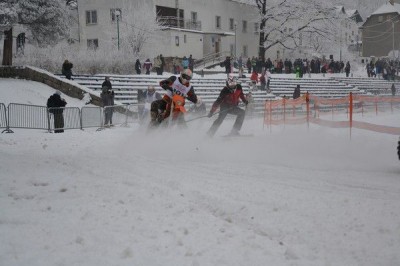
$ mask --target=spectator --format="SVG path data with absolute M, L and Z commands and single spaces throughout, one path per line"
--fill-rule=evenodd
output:
M 111 90 L 112 88 L 111 81 L 110 83 L 110 78 L 107 76 L 106 75 L 104 82 L 102 84 L 102 88 L 105 87 L 106 87 Z
M 47 101 L 47 108 L 49 108 L 49 112 L 53 114 L 54 116 L 54 133 L 60 133 L 64 132 L 64 127 L 63 108 L 66 106 L 67 102 L 62 98 L 61 97 L 61 92 L 57 90 L 53 95 L 51 95 Z
M 394 82 L 391 87 L 391 90 L 392 96 L 395 96 L 396 92 L 396 88 Z
M 160 57 L 161 56 L 157 56 L 154 60 L 154 68 L 157 74 L 157 75 L 161 75 L 161 69 L 162 63 Z
M 227 56 L 224 62 L 225 72 L 227 74 L 231 73 L 231 60 L 229 56 Z
M 62 66 L 62 73 L 67 79 L 71 80 L 72 76 L 72 72 L 73 64 L 67 60 L 65 60 Z
M 180 60 L 177 58 L 179 57 L 175 57 L 173 60 L 173 71 L 175 72 L 172 72 L 176 75 L 180 73 Z
M 107 86 L 103 86 L 102 89 L 101 97 L 104 109 L 104 118 L 105 116 L 104 126 L 108 127 L 113 125 L 112 120 L 113 112 L 114 98 L 114 94 L 113 90 L 109 87 Z
M 246 62 L 246 66 L 248 70 L 248 74 L 252 73 L 251 70 L 252 70 L 252 66 L 251 61 L 249 56 Z
M 267 93 L 270 93 L 271 92 L 270 87 L 271 74 L 268 68 L 267 70 L 266 68 L 265 73 L 265 78 L 267 83 L 266 85 Z
M 162 75 L 164 71 L 165 65 L 165 60 L 162 54 L 160 54 L 159 58 L 161 62 L 160 71 L 160 75 Z
M 191 53 L 188 60 L 189 62 L 189 68 L 193 73 L 194 65 L 194 58 L 193 60 L 192 55 Z
M 146 60 L 143 65 L 143 67 L 146 71 L 146 73 L 144 74 L 149 75 L 151 70 L 151 69 L 153 65 L 150 61 L 150 59 L 146 59 Z
M 298 84 L 294 90 L 293 95 L 293 99 L 296 99 L 300 97 L 300 93 L 301 93 L 300 89 L 300 85 Z
M 267 85 L 266 81 L 265 70 L 263 70 L 261 74 L 259 79 L 260 83 L 260 88 L 262 91 L 266 90 L 266 83 Z
M 187 57 L 185 55 L 182 60 L 182 65 L 183 69 L 188 69 L 189 65 L 189 61 Z
M 258 77 L 257 69 L 255 68 L 253 68 L 253 70 L 252 74 L 250 78 L 251 82 L 251 86 L 252 86 L 251 90 L 256 90 L 257 88 L 257 84 L 259 80 Z
M 139 59 L 137 59 L 135 64 L 135 68 L 136 74 L 140 75 L 141 73 L 141 63 Z
M 346 77 L 349 77 L 350 69 L 351 68 L 350 65 L 349 61 L 347 61 L 345 68 Z

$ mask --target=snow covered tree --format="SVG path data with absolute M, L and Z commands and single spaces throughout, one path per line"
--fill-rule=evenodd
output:
M 12 30 L 16 25 L 20 25 L 30 32 L 29 41 L 39 46 L 44 46 L 57 43 L 60 39 L 65 38 L 68 34 L 69 25 L 68 24 L 69 19 L 65 1 L 61 0 L 5 0 L 0 3 L 0 26 L 6 36 L 4 43 L 3 65 L 12 65 Z
M 311 40 L 306 40 L 302 37 L 312 35 L 314 40 L 322 38 L 330 40 L 335 36 L 332 30 L 336 24 L 335 22 L 338 17 L 334 7 L 325 1 L 315 0 L 290 1 L 288 0 L 250 0 L 257 5 L 260 15 L 260 43 L 259 56 L 264 57 L 267 50 L 273 46 L 280 45 L 287 49 L 291 50 L 309 45 Z
M 161 27 L 157 20 L 156 15 L 150 2 L 142 1 L 132 2 L 126 3 L 122 6 L 121 13 L 120 29 L 121 35 L 121 44 L 125 50 L 131 54 L 135 55 L 139 54 L 146 43 L 147 43 L 157 35 L 157 31 L 161 31 Z

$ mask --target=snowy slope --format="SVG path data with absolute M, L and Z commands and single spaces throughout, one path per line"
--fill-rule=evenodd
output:
M 226 120 L 212 140 L 204 136 L 213 119 L 204 118 L 192 123 L 186 131 L 166 131 L 147 135 L 135 127 L 118 127 L 98 132 L 90 130 L 69 130 L 62 134 L 53 134 L 38 130 L 17 129 L 14 134 L 0 134 L 0 265 L 38 266 L 57 265 L 164 265 L 272 265 L 277 266 L 296 265 L 361 265 L 365 266 L 388 265 L 400 265 L 400 164 L 396 156 L 395 145 L 398 137 L 354 129 L 350 138 L 348 129 L 334 129 L 303 125 L 263 128 L 262 121 L 255 119 L 246 119 L 242 132 L 256 135 L 249 138 L 226 139 L 218 137 L 230 131 L 233 120 Z M 21 87 L 16 95 L 4 86 L 10 81 L 0 80 L 0 102 L 12 102 L 20 99 L 26 103 L 42 105 L 53 89 L 33 82 L 16 82 L 12 87 Z M 400 115 L 395 112 L 369 117 L 374 123 L 396 126 L 400 125 Z M 68 98 L 69 104 L 80 104 Z

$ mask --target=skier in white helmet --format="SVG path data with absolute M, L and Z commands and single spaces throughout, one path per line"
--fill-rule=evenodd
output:
M 218 117 L 213 123 L 207 134 L 211 137 L 213 136 L 227 115 L 228 114 L 232 114 L 237 116 L 230 135 L 238 135 L 243 123 L 245 115 L 245 111 L 238 106 L 240 98 L 247 106 L 248 102 L 243 92 L 243 90 L 241 85 L 237 83 L 236 77 L 231 74 L 229 75 L 226 82 L 226 86 L 221 90 L 220 94 L 216 100 L 213 104 L 208 116 L 210 118 L 219 106 L 220 108 Z

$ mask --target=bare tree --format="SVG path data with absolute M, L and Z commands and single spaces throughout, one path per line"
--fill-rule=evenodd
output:
M 148 2 L 144 1 L 138 1 L 136 2 L 130 2 L 125 4 L 122 9 L 120 27 L 121 35 L 121 42 L 124 49 L 128 49 L 130 53 L 134 55 L 139 54 L 142 50 L 145 45 L 152 39 L 158 36 L 157 32 L 161 30 L 161 27 L 157 19 L 152 6 Z
M 290 50 L 310 45 L 309 41 L 322 38 L 328 40 L 334 38 L 333 30 L 336 24 L 335 22 L 338 16 L 333 6 L 324 1 L 314 0 L 304 0 L 300 1 L 288 0 L 248 0 L 258 6 L 260 17 L 260 41 L 259 56 L 264 57 L 267 50 L 274 46 L 279 45 Z M 313 35 L 311 40 L 305 40 L 304 36 Z

